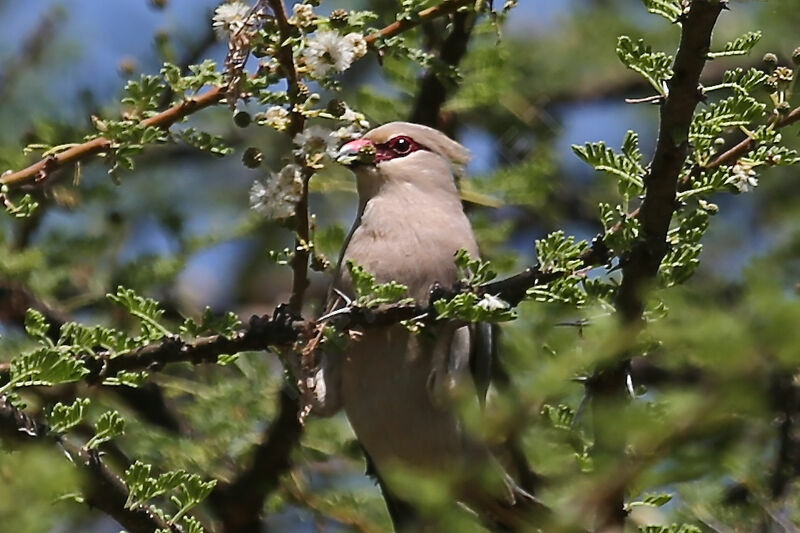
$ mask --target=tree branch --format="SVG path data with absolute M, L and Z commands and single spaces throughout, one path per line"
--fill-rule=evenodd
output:
M 235 533 L 243 531 L 259 531 L 261 522 L 261 513 L 267 496 L 278 486 L 280 478 L 290 467 L 290 453 L 298 442 L 302 433 L 302 426 L 298 417 L 300 407 L 297 394 L 284 386 L 279 393 L 278 411 L 274 419 L 265 432 L 261 443 L 255 448 L 251 465 L 230 483 L 217 485 L 210 497 L 210 503 L 222 522 L 222 532 Z
M 85 475 L 87 484 L 85 500 L 90 507 L 96 508 L 110 516 L 131 533 L 151 533 L 157 529 L 165 529 L 178 532 L 177 526 L 170 526 L 146 507 L 131 509 L 124 508 L 128 495 L 128 491 L 123 482 L 106 466 L 98 452 L 83 448 L 58 435 L 50 434 L 48 427 L 9 403 L 6 397 L 0 395 L 0 436 L 11 441 L 50 441 L 61 446 Z
M 447 87 L 434 70 L 430 70 L 420 79 L 413 109 L 409 121 L 438 128 L 444 129 L 440 115 L 441 109 L 447 97 Z M 456 68 L 466 53 L 474 25 L 475 17 L 474 13 L 456 13 L 453 18 L 451 31 L 441 46 L 439 58 L 442 62 Z
M 673 66 L 674 75 L 668 82 L 668 95 L 661 107 L 659 133 L 654 157 L 645 181 L 645 198 L 636 215 L 640 222 L 641 236 L 622 265 L 623 278 L 617 293 L 616 308 L 626 332 L 624 338 L 633 339 L 641 325 L 644 303 L 644 292 L 657 274 L 661 262 L 667 251 L 666 237 L 676 205 L 677 188 L 681 170 L 689 150 L 688 139 L 689 127 L 696 107 L 702 96 L 699 80 L 709 52 L 712 31 L 719 15 L 726 4 L 726 0 L 694 0 L 687 15 L 683 17 L 680 43 Z M 624 455 L 625 437 L 618 428 L 609 423 L 625 400 L 631 353 L 629 348 L 622 350 L 623 358 L 598 370 L 587 385 L 589 393 L 592 397 L 595 426 L 595 452 L 599 464 L 608 467 Z M 597 507 L 596 523 L 598 531 L 623 531 L 626 514 L 623 507 L 626 487 L 620 483 L 615 489 L 607 491 Z
M 229 337 L 218 335 L 200 338 L 192 342 L 187 342 L 177 337 L 169 337 L 146 345 L 127 353 L 112 357 L 102 352 L 96 357 L 84 357 L 83 361 L 89 372 L 84 378 L 88 383 L 97 383 L 108 377 L 112 377 L 123 371 L 157 371 L 170 364 L 186 362 L 194 364 L 216 363 L 222 354 L 234 354 L 246 351 L 264 350 L 271 346 L 288 347 L 298 340 L 301 334 L 313 329 L 317 321 L 304 321 L 289 312 L 286 304 L 277 307 L 272 316 L 253 316 L 246 327 Z M 431 290 L 431 301 L 425 305 L 407 304 L 389 304 L 370 309 L 354 307 L 341 314 L 342 324 L 348 328 L 365 328 L 386 326 L 427 314 L 430 322 L 437 319 L 431 302 L 437 299 L 451 299 L 457 295 L 470 289 L 462 287 L 445 288 L 435 285 Z M 474 290 L 478 295 L 492 294 L 515 306 L 521 302 L 529 288 L 549 282 L 567 274 L 563 272 L 543 272 L 535 265 L 517 274 L 501 280 L 490 282 Z M 7 380 L 9 369 L 0 367 L 0 382 Z
M 54 171 L 68 165 L 82 161 L 92 156 L 108 152 L 112 146 L 112 141 L 103 136 L 77 145 L 41 160 L 23 169 L 5 174 L 0 179 L 0 185 L 6 185 L 12 188 L 32 182 L 41 183 L 49 178 Z M 187 99 L 154 116 L 142 121 L 143 125 L 166 129 L 187 116 L 210 106 L 218 104 L 224 99 L 227 88 L 226 86 L 211 87 L 207 92 Z M 470 3 L 470 0 L 445 0 L 442 4 L 422 11 L 412 20 L 397 21 L 364 37 L 369 47 L 374 47 L 379 39 L 391 37 L 411 29 L 427 21 L 453 12 Z

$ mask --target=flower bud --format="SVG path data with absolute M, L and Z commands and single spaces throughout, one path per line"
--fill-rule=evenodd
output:
M 298 82 L 298 97 L 302 100 L 306 100 L 311 95 L 311 91 L 310 90 L 306 84 L 302 82 Z
M 762 61 L 765 67 L 770 71 L 774 69 L 777 66 L 778 60 L 777 56 L 773 53 L 766 53 L 763 57 Z
M 349 14 L 346 10 L 342 9 L 336 9 L 331 12 L 329 20 L 332 27 L 342 27 L 346 25 L 349 19 Z

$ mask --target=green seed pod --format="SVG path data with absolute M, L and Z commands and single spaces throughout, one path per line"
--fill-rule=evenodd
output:
M 233 115 L 233 120 L 236 126 L 243 128 L 249 126 L 252 121 L 252 117 L 248 112 L 241 110 L 236 110 Z
M 263 156 L 262 152 L 258 149 L 254 147 L 248 147 L 243 154 L 242 160 L 245 166 L 252 169 L 257 168 L 262 164 L 263 160 Z
M 341 117 L 345 112 L 347 107 L 345 103 L 338 99 L 333 99 L 328 102 L 326 107 L 326 111 L 335 117 Z

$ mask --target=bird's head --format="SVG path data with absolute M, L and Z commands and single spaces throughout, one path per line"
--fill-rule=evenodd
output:
M 407 183 L 426 192 L 445 191 L 449 194 L 456 191 L 455 178 L 469 160 L 470 155 L 467 149 L 437 130 L 426 126 L 404 122 L 392 122 L 373 129 L 358 139 L 349 142 L 342 146 L 336 158 L 339 162 L 351 168 L 356 175 L 360 196 L 372 197 L 385 183 Z

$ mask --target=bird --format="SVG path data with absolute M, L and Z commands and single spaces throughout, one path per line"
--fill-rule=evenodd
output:
M 465 391 L 482 403 L 492 365 L 493 328 L 489 324 L 438 323 L 419 336 L 400 325 L 366 329 L 340 353 L 324 354 L 317 377 L 316 410 L 324 415 L 343 409 L 367 458 L 368 472 L 379 481 L 395 530 L 427 530 L 416 508 L 391 479 L 397 468 L 414 475 L 452 479 L 455 498 L 489 524 L 509 526 L 522 523 L 519 517 L 538 501 L 516 485 L 485 444 L 467 433 L 452 399 Z M 327 309 L 333 311 L 355 296 L 348 262 L 359 265 L 381 283 L 393 281 L 406 285 L 408 296 L 425 306 L 432 286 L 454 287 L 460 278 L 454 255 L 463 248 L 474 258 L 480 257 L 478 245 L 460 198 L 457 179 L 471 157 L 468 149 L 434 128 L 407 122 L 391 122 L 373 129 L 340 147 L 336 160 L 351 168 L 356 178 L 358 205 L 355 221 L 340 254 Z

